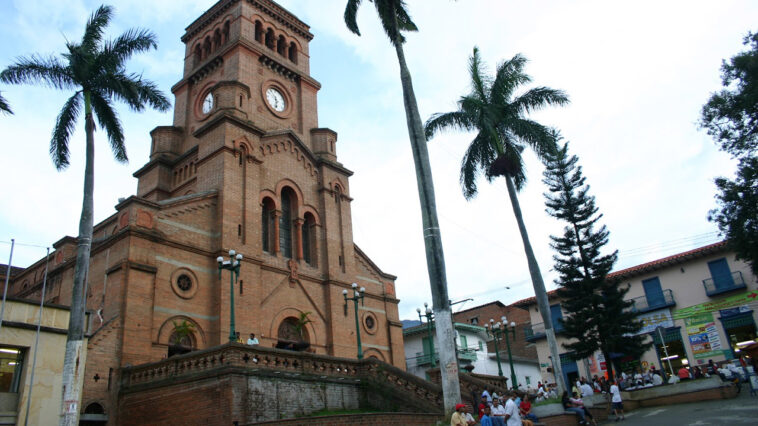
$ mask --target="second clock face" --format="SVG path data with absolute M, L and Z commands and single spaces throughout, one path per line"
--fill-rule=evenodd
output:
M 202 114 L 206 114 L 210 113 L 213 108 L 214 104 L 214 100 L 213 95 L 212 93 L 208 93 L 202 103 Z
M 283 112 L 286 108 L 286 101 L 284 96 L 278 89 L 271 87 L 266 90 L 266 99 L 269 104 L 275 111 L 279 112 Z

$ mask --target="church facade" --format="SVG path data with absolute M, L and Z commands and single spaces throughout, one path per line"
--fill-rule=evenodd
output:
M 344 305 L 343 290 L 350 291 L 352 282 L 365 289 L 364 303 L 358 309 L 363 354 L 405 369 L 402 329 L 394 287 L 395 277 L 379 269 L 352 241 L 350 171 L 336 159 L 337 132 L 319 126 L 317 111 L 318 82 L 310 76 L 308 44 L 313 37 L 307 25 L 271 0 L 221 0 L 188 26 L 182 40 L 186 45 L 183 78 L 171 88 L 175 98 L 173 125 L 153 129 L 150 160 L 133 175 L 138 179 L 137 194 L 119 202 L 115 214 L 95 226 L 86 297 L 91 322 L 81 410 L 115 412 L 119 367 L 162 360 L 177 344 L 203 349 L 229 341 L 231 300 L 233 296 L 236 327 L 244 341 L 253 332 L 262 346 L 273 347 L 297 343 L 295 347 L 319 354 L 355 358 L 357 353 L 353 304 Z M 45 300 L 52 304 L 70 304 L 77 239 L 65 236 L 54 245 Z M 13 277 L 10 295 L 32 299 L 41 297 L 41 284 L 45 263 L 43 259 Z M 231 288 L 228 270 L 219 273 L 218 256 L 227 257 L 232 248 L 243 255 L 238 281 Z

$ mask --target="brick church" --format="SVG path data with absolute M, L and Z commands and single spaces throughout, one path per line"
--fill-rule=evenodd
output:
M 119 202 L 115 214 L 95 226 L 86 298 L 90 324 L 82 408 L 115 412 L 119 367 L 162 360 L 178 342 L 199 350 L 228 342 L 230 327 L 230 272 L 219 275 L 217 259 L 233 249 L 244 255 L 234 293 L 236 328 L 244 339 L 254 332 L 262 346 L 275 347 L 295 340 L 307 343 L 298 347 L 320 354 L 355 358 L 357 353 L 353 304 L 345 311 L 342 291 L 355 283 L 367 290 L 359 314 L 364 357 L 374 357 L 401 368 L 405 367 L 402 334 L 394 288 L 395 277 L 380 270 L 352 240 L 350 177 L 352 173 L 336 159 L 337 132 L 319 126 L 317 111 L 318 82 L 309 74 L 309 26 L 271 0 L 221 0 L 188 26 L 181 40 L 187 45 L 182 79 L 171 88 L 175 98 L 173 125 L 153 129 L 150 160 L 133 175 L 138 179 L 137 194 Z M 65 236 L 54 245 L 46 295 L 48 303 L 70 304 L 77 239 Z M 39 300 L 45 259 L 14 275 L 10 295 Z M 175 324 L 190 323 L 190 335 L 177 335 Z

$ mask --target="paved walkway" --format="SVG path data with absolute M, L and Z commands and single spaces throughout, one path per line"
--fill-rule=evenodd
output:
M 735 399 L 720 400 L 638 409 L 626 414 L 626 420 L 617 424 L 625 426 L 662 426 L 677 425 L 688 426 L 758 424 L 758 397 L 749 395 L 748 385 L 744 383 L 742 391 Z M 612 413 L 610 420 L 599 423 L 603 425 L 615 424 Z

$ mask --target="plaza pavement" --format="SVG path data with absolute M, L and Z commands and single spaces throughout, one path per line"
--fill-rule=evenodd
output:
M 735 398 L 731 399 L 700 402 L 638 409 L 626 414 L 626 420 L 618 422 L 619 425 L 628 426 L 638 425 L 643 426 L 688 426 L 758 424 L 758 396 L 750 396 L 748 384 L 743 384 L 742 392 Z M 598 423 L 602 425 L 615 424 L 612 413 L 609 420 Z

